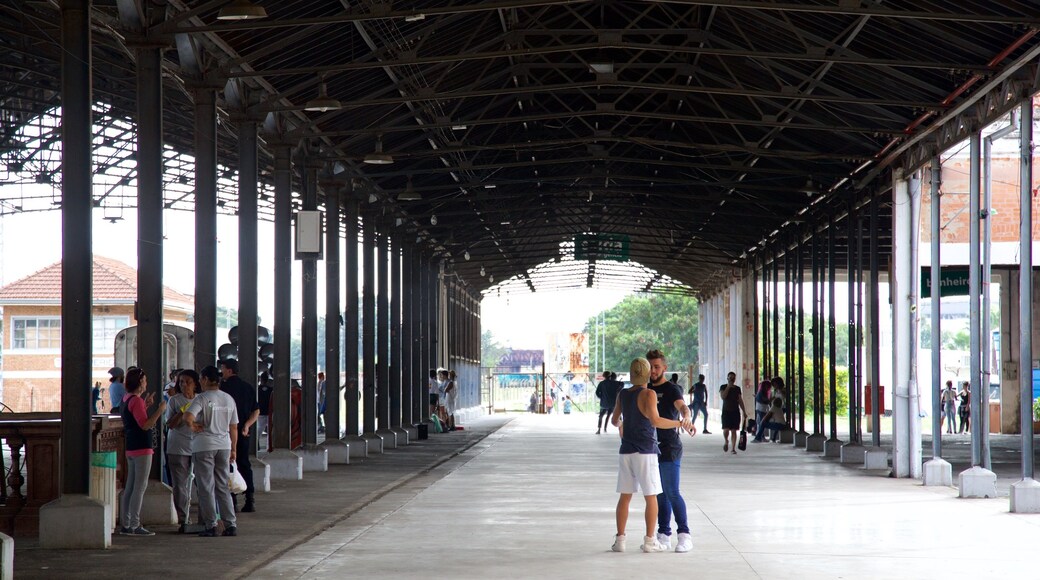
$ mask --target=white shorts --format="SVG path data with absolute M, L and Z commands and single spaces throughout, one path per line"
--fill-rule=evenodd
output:
M 619 455 L 619 466 L 617 488 L 617 493 L 626 494 L 637 494 L 645 496 L 659 494 L 663 492 L 658 464 L 658 454 L 629 453 Z

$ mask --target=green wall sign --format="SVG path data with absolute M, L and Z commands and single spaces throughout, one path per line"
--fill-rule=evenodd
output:
M 626 235 L 614 234 L 577 234 L 575 238 L 575 260 L 606 260 L 624 262 L 629 261 L 630 238 Z
M 969 268 L 959 267 L 941 267 L 940 274 L 940 297 L 969 295 Z M 921 298 L 931 298 L 931 267 L 922 267 L 921 276 Z

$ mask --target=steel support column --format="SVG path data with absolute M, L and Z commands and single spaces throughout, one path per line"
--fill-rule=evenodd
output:
M 872 446 L 880 449 L 880 409 L 881 405 L 880 396 L 880 293 L 879 250 L 879 217 L 880 195 L 874 194 L 871 199 L 870 206 L 870 297 L 869 301 L 870 347 L 871 352 L 870 361 L 870 380 L 872 408 L 871 418 Z
M 161 52 L 159 45 L 137 48 L 137 127 L 138 255 L 137 304 L 136 308 L 137 330 L 137 366 L 141 367 L 152 380 L 148 381 L 147 392 L 160 400 L 167 373 L 163 355 L 163 169 L 163 102 Z M 162 453 L 153 454 L 150 480 L 160 480 L 162 475 Z M 208 117 L 198 124 L 213 125 L 215 137 L 216 112 L 211 99 L 204 114 Z M 215 165 L 216 155 L 215 145 L 211 156 Z
M 389 290 L 390 294 L 389 327 L 389 398 L 389 424 L 391 428 L 400 428 L 402 424 L 403 395 L 402 390 L 402 374 L 403 364 L 401 335 L 402 331 L 402 324 L 401 307 L 402 303 L 401 248 L 401 234 L 392 235 L 389 251 Z
M 257 335 L 258 313 L 258 264 L 257 247 L 258 241 L 257 176 L 257 122 L 247 119 L 238 123 L 239 143 L 239 170 L 238 193 L 239 200 L 238 221 L 239 240 L 238 245 L 238 278 L 239 282 L 238 319 L 238 345 L 239 377 L 249 385 L 257 385 L 258 339 Z M 253 437 L 249 452 L 255 456 L 258 437 Z
M 61 494 L 86 496 L 89 492 L 91 439 L 91 391 L 83 386 L 91 384 L 92 370 L 92 190 L 93 176 L 92 153 L 92 74 L 90 0 L 63 0 L 61 4 L 62 123 L 61 144 L 62 197 L 61 360 Z
M 969 139 L 970 159 L 969 182 L 969 321 L 970 325 L 969 350 L 970 356 L 969 369 L 969 381 L 971 392 L 970 426 L 972 439 L 971 450 L 972 466 L 982 466 L 982 431 L 980 418 L 984 408 L 980 403 L 985 400 L 984 387 L 981 383 L 981 313 L 980 309 L 981 281 L 980 231 L 981 133 L 975 129 Z
M 302 260 L 301 268 L 302 272 L 301 288 L 302 298 L 301 358 L 302 407 L 300 414 L 302 418 L 302 441 L 304 445 L 317 445 L 317 351 L 319 347 L 317 340 L 317 258 L 307 257 Z M 318 172 L 321 166 L 312 159 L 307 159 L 305 163 L 304 185 L 302 199 L 302 211 L 313 211 L 317 209 Z
M 829 344 L 827 349 L 829 354 L 828 368 L 829 390 L 829 426 L 830 434 L 829 438 L 832 442 L 837 440 L 837 397 L 836 358 L 837 354 L 836 337 L 836 277 L 837 249 L 835 229 L 837 224 L 832 220 L 828 228 L 827 278 L 828 290 L 827 303 L 828 301 L 827 328 Z
M 855 207 L 855 198 L 851 193 L 849 197 L 847 224 L 848 320 L 848 364 L 849 368 L 848 379 L 849 405 L 849 443 L 861 443 L 858 425 L 859 390 L 856 378 L 859 372 L 859 356 L 858 343 L 859 321 L 856 315 L 856 290 L 859 286 L 858 281 L 858 246 L 859 234 L 857 230 L 858 222 L 858 213 Z
M 803 241 L 799 241 L 797 247 L 796 272 L 797 279 L 796 298 L 797 306 L 796 333 L 797 337 L 798 395 L 798 434 L 803 436 L 807 435 L 805 419 L 805 371 L 804 364 L 805 360 L 804 311 L 804 259 L 805 249 Z
M 291 401 L 290 366 L 292 331 L 291 327 L 292 277 L 292 228 L 291 224 L 292 204 L 292 166 L 290 145 L 277 142 L 274 146 L 274 174 L 275 196 L 274 219 L 274 340 L 274 356 L 272 371 L 274 383 L 272 395 L 273 449 L 288 451 L 292 449 L 290 415 Z
M 362 380 L 363 414 L 362 429 L 365 434 L 373 434 L 376 429 L 376 354 L 375 319 L 376 313 L 375 282 L 376 278 L 375 231 L 375 216 L 366 213 L 363 226 L 363 249 L 362 332 Z
M 822 308 L 821 285 L 820 276 L 822 272 L 820 265 L 820 245 L 819 234 L 814 234 L 812 241 L 812 300 L 813 306 L 812 321 L 813 345 L 813 435 L 821 434 L 822 430 L 823 407 L 822 402 L 822 380 L 823 376 L 822 353 Z
M 772 371 L 770 375 L 764 378 L 769 381 L 772 377 L 782 376 L 779 366 L 779 353 L 780 349 L 779 334 L 779 310 L 780 306 L 779 297 L 779 256 L 774 254 L 772 265 L 772 344 L 771 348 L 772 356 Z
M 195 100 L 194 123 L 195 171 L 195 273 L 194 352 L 195 364 L 200 369 L 208 365 L 215 365 L 217 361 L 217 347 L 216 324 L 218 274 L 217 261 L 217 137 L 216 94 L 213 88 L 201 86 L 193 90 Z M 149 111 L 148 117 L 162 117 Z
M 341 438 L 341 430 L 340 367 L 341 356 L 340 347 L 341 330 L 340 281 L 340 225 L 341 183 L 330 183 L 325 191 L 326 207 L 325 233 L 326 237 L 324 252 L 326 284 L 325 297 L 325 368 L 326 376 L 325 411 L 323 417 L 326 441 Z
M 415 346 L 413 333 L 414 317 L 414 290 L 413 245 L 410 243 L 401 243 L 401 320 L 399 340 L 400 344 L 401 362 L 402 397 L 401 406 L 402 414 L 401 423 L 406 429 L 415 424 L 415 417 L 419 416 L 416 404 L 418 397 L 416 390 L 417 383 L 416 376 L 416 369 L 418 365 L 417 350 Z M 402 236 L 398 236 L 398 242 L 402 242 Z
M 942 432 L 941 428 L 942 412 L 941 396 L 942 392 L 941 341 L 941 313 L 940 306 L 941 289 L 940 282 L 941 260 L 940 248 L 941 242 L 941 196 L 940 161 L 938 157 L 934 157 L 931 162 L 930 179 L 930 268 L 931 362 L 932 386 L 931 390 L 932 400 L 931 408 L 932 416 L 932 458 L 942 458 Z M 951 431 L 954 426 L 950 425 Z
M 1034 501 L 1030 503 L 1016 501 L 1017 489 L 1012 490 L 1011 511 L 1038 511 L 1040 507 L 1035 503 L 1034 456 L 1032 397 L 1032 352 L 1033 310 L 1032 304 L 1033 290 L 1032 219 L 1033 187 L 1033 98 L 1027 98 L 1021 106 L 1020 166 L 1020 237 L 1019 294 L 1020 349 L 1019 354 L 1020 413 L 1022 450 L 1022 483 L 1032 482 Z
M 344 397 L 346 421 L 346 433 L 348 437 L 355 437 L 361 434 L 359 375 L 359 323 L 364 323 L 359 302 L 358 278 L 359 264 L 359 200 L 351 193 L 347 198 L 345 205 L 346 266 L 345 270 L 346 302 L 344 353 L 345 357 L 346 387 L 344 391 Z M 353 189 L 352 181 L 349 188 Z
M 389 237 L 385 230 L 377 231 L 377 242 L 376 265 L 378 293 L 377 291 L 376 324 L 376 378 L 377 389 L 376 402 L 378 431 L 390 429 L 390 411 L 391 407 L 389 370 L 390 366 L 389 329 L 390 324 L 389 309 L 389 294 L 391 290 L 389 280 Z

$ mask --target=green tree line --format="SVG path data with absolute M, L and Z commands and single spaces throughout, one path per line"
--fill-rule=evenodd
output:
M 590 368 L 593 373 L 608 370 L 620 373 L 627 372 L 633 357 L 644 356 L 649 349 L 660 349 L 668 359 L 670 369 L 677 372 L 698 361 L 698 302 L 695 297 L 669 294 L 631 295 L 611 308 L 588 319 L 584 331 L 588 336 L 590 348 Z

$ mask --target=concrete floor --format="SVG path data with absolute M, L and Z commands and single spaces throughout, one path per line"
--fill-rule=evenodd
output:
M 762 444 L 736 456 L 723 453 L 720 434 L 687 438 L 682 481 L 695 547 L 690 554 L 642 554 L 638 548 L 642 525 L 642 502 L 634 500 L 627 554 L 610 552 L 614 523 L 617 434 L 595 436 L 590 415 L 540 416 L 523 415 L 441 467 L 448 472 L 420 480 L 372 502 L 361 511 L 284 554 L 250 576 L 256 578 L 630 578 L 677 574 L 708 579 L 779 578 L 955 578 L 1038 577 L 1034 548 L 1040 535 L 1040 516 L 1009 515 L 1007 499 L 961 500 L 953 488 L 924 488 L 918 481 L 893 479 L 841 465 L 786 446 Z
M 93 551 L 43 551 L 30 539 L 17 542 L 15 564 L 17 578 L 156 578 L 172 574 L 232 578 L 627 578 L 679 574 L 684 577 L 719 579 L 766 578 L 1040 578 L 1033 553 L 1040 534 L 1040 515 L 1009 515 L 1007 498 L 961 500 L 954 488 L 924 488 L 919 481 L 897 479 L 828 461 L 786 445 L 758 444 L 738 455 L 723 454 L 720 434 L 687 437 L 682 480 L 695 547 L 690 554 L 641 554 L 642 501 L 633 501 L 627 554 L 608 550 L 614 535 L 617 434 L 594 435 L 594 415 L 494 416 L 469 422 L 466 431 L 444 434 L 346 466 L 331 466 L 328 473 L 309 473 L 301 482 L 276 482 L 274 492 L 258 496 L 258 513 L 239 515 L 239 537 L 204 539 L 176 534 L 172 526 L 152 528 L 158 535 L 148 538 L 114 537 L 112 549 Z

